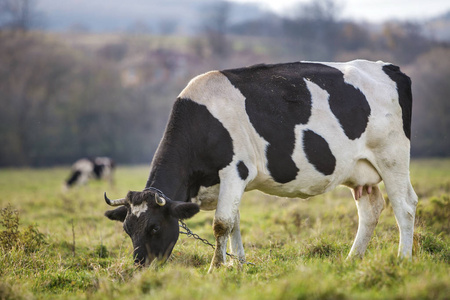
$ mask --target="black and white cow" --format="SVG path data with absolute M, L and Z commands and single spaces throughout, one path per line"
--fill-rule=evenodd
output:
M 246 191 L 257 189 L 272 195 L 304 198 L 328 192 L 340 184 L 350 188 L 355 198 L 359 217 L 358 231 L 349 256 L 363 256 L 385 203 L 378 185 L 383 179 L 400 231 L 399 256 L 411 257 L 415 212 L 418 200 L 409 179 L 411 110 L 412 100 L 410 79 L 396 66 L 387 63 L 357 60 L 346 63 L 327 63 L 303 62 L 269 65 L 258 65 L 245 68 L 209 72 L 194 78 L 180 94 L 173 107 L 166 130 L 152 162 L 146 188 L 141 192 L 129 192 L 126 198 L 114 200 L 105 199 L 109 205 L 121 206 L 105 213 L 110 219 L 122 221 L 124 229 L 131 236 L 136 263 L 148 263 L 155 258 L 164 259 L 169 256 L 178 238 L 178 219 L 190 218 L 201 209 L 216 210 L 213 225 L 216 247 L 210 270 L 225 263 L 227 241 L 230 236 L 232 253 L 245 261 L 245 256 L 239 228 L 239 207 L 242 195 Z
M 105 157 L 97 157 L 93 159 L 83 158 L 78 160 L 72 165 L 70 177 L 66 181 L 63 187 L 63 190 L 66 190 L 75 185 L 83 185 L 87 183 L 90 178 L 100 179 L 104 179 L 112 183 L 113 180 L 114 162 L 111 158 Z

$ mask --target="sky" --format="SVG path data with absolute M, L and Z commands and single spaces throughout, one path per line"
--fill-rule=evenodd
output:
M 91 31 L 121 31 L 129 29 L 137 23 L 146 24 L 152 31 L 157 32 L 159 26 L 163 23 L 177 23 L 186 33 L 195 32 L 205 17 L 204 9 L 207 4 L 219 3 L 215 0 L 79 0 L 35 0 L 38 9 L 45 17 L 43 26 L 49 30 L 66 30 L 80 24 Z M 419 21 L 442 15 L 450 10 L 450 0 L 334 0 L 341 8 L 341 12 L 338 17 L 358 22 L 367 21 L 374 23 L 382 23 L 388 20 L 403 20 Z M 295 9 L 295 4 L 308 3 L 316 0 L 227 0 L 234 2 L 258 4 L 264 10 L 272 10 L 281 15 L 287 15 Z M 250 5 L 243 5 L 234 11 L 230 21 L 235 23 L 254 18 L 261 17 L 262 11 Z
M 428 18 L 437 16 L 450 11 L 450 0 L 363 0 L 338 0 L 335 2 L 343 4 L 342 17 L 358 21 L 381 22 L 394 19 L 401 20 L 415 20 L 419 21 Z M 307 3 L 311 0 L 232 0 L 235 2 L 242 2 L 259 3 L 280 13 L 286 12 L 290 8 L 296 3 Z

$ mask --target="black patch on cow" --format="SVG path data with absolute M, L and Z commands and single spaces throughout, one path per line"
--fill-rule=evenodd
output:
M 370 107 L 364 95 L 352 85 L 345 83 L 343 73 L 337 69 L 317 63 L 299 63 L 293 63 L 270 65 L 259 65 L 238 69 L 221 71 L 230 81 L 246 98 L 246 111 L 252 124 L 256 130 L 269 144 L 266 151 L 268 162 L 268 169 L 274 180 L 280 183 L 286 183 L 295 179 L 299 170 L 292 159 L 295 143 L 295 125 L 306 124 L 311 116 L 311 96 L 304 80 L 310 80 L 329 93 L 329 103 L 331 110 L 338 120 L 348 138 L 353 140 L 360 137 L 366 129 L 370 112 Z
M 330 109 L 337 118 L 347 137 L 352 140 L 359 138 L 366 129 L 371 110 L 365 95 L 358 89 L 352 85 L 345 82 L 343 73 L 338 69 L 328 66 L 320 64 L 311 64 L 302 64 L 302 68 L 305 68 L 306 78 L 328 92 Z
M 394 65 L 383 65 L 383 71 L 395 82 L 397 86 L 397 90 L 399 97 L 399 103 L 401 107 L 402 111 L 403 129 L 405 134 L 408 139 L 410 139 L 411 133 L 412 102 L 411 81 L 407 75 L 401 72 L 399 67 Z
M 248 176 L 249 172 L 248 168 L 247 167 L 244 163 L 243 161 L 239 161 L 237 165 L 237 169 L 240 177 L 242 180 L 246 180 Z
M 71 186 L 76 183 L 81 174 L 81 171 L 77 170 L 75 171 L 73 171 L 71 175 L 67 180 L 66 182 L 68 186 Z
M 295 179 L 299 170 L 292 159 L 295 143 L 295 136 L 294 129 L 296 125 L 307 123 L 311 114 L 311 96 L 303 78 L 302 70 L 296 62 L 291 64 L 269 65 L 260 65 L 239 69 L 221 71 L 230 81 L 246 98 L 245 105 L 250 121 L 256 130 L 269 144 L 266 150 L 266 154 L 268 161 L 268 169 L 274 180 L 280 183 L 286 183 Z
M 326 140 L 321 136 L 310 130 L 305 130 L 303 134 L 303 145 L 304 151 L 308 160 L 316 169 L 318 171 L 325 175 L 330 175 L 333 173 L 336 166 L 336 160 L 330 149 L 328 144 Z
M 181 99 L 176 101 L 172 109 L 171 115 L 163 138 L 152 162 L 152 169 L 146 187 L 155 187 L 161 190 L 173 200 L 188 201 L 197 195 L 200 186 L 212 186 L 220 182 L 218 172 L 230 164 L 234 154 L 231 136 L 220 121 L 213 116 L 205 106 L 188 99 Z
M 94 163 L 94 165 L 93 172 L 96 178 L 96 179 L 100 179 L 102 177 L 103 171 L 105 167 L 105 165 L 101 164 Z

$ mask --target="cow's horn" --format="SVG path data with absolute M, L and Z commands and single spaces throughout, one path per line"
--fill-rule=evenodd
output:
M 116 206 L 125 205 L 127 203 L 125 198 L 114 200 L 110 200 L 106 195 L 106 191 L 104 194 L 104 198 L 107 204 L 111 206 Z
M 164 206 L 166 204 L 166 200 L 162 197 L 157 194 L 159 193 L 155 193 L 155 199 L 156 203 L 160 206 Z

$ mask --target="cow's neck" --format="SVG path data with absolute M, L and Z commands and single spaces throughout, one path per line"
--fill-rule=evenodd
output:
M 161 144 L 156 153 L 152 162 L 151 167 L 150 174 L 147 182 L 146 187 L 154 187 L 160 190 L 171 199 L 177 201 L 188 201 L 189 189 L 189 173 L 187 160 L 180 156 L 184 156 L 178 151 L 171 150 L 167 145 Z
M 224 168 L 232 161 L 233 151 L 231 136 L 220 121 L 213 117 L 206 107 L 187 99 L 178 99 L 174 105 L 165 133 L 152 162 L 150 174 L 146 187 L 154 187 L 159 189 L 174 201 L 187 201 L 196 196 L 200 186 L 208 187 L 220 183 L 218 171 Z

